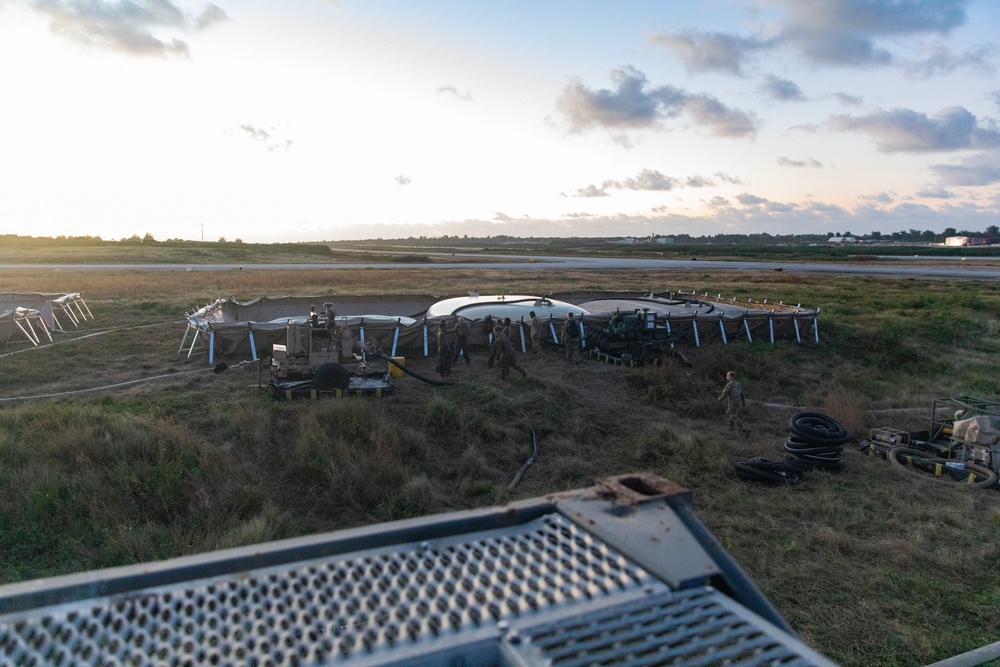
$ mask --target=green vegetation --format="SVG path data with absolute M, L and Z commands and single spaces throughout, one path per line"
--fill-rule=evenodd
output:
M 957 233 L 951 229 L 939 234 L 914 230 L 886 235 L 874 233 L 856 238 L 858 243 L 830 243 L 826 235 L 718 235 L 711 237 L 676 236 L 671 243 L 660 243 L 658 238 L 632 239 L 631 243 L 622 243 L 620 238 L 516 238 L 503 235 L 481 238 L 451 236 L 327 243 L 292 243 L 248 244 L 239 240 L 204 242 L 176 239 L 157 241 L 149 235 L 113 241 L 90 237 L 39 238 L 0 234 L 0 263 L 19 264 L 59 263 L 86 264 L 115 263 L 141 264 L 158 263 L 188 264 L 365 263 L 450 263 L 475 257 L 478 262 L 502 261 L 508 255 L 536 257 L 571 255 L 675 259 L 732 260 L 748 259 L 775 262 L 886 262 L 898 258 L 926 257 L 962 259 L 1000 258 L 1000 246 L 990 245 L 943 247 L 944 239 Z M 983 233 L 957 232 L 980 241 L 1000 242 L 1000 234 L 992 227 Z
M 82 291 L 96 318 L 44 348 L 30 350 L 13 343 L 0 351 L 0 398 L 67 392 L 135 379 L 168 376 L 157 381 L 45 400 L 0 400 L 0 582 L 155 559 L 430 513 L 495 504 L 593 484 L 595 478 L 639 470 L 656 472 L 694 490 L 695 511 L 808 644 L 847 666 L 926 664 L 995 641 L 1000 631 L 1000 493 L 924 482 L 848 446 L 842 473 L 813 472 L 797 487 L 767 488 L 738 480 L 732 463 L 757 454 L 780 460 L 789 415 L 800 409 L 817 409 L 839 418 L 859 440 L 873 427 L 925 428 L 933 398 L 964 393 L 994 399 L 1000 390 L 1000 287 L 987 282 L 837 278 L 778 273 L 634 272 L 365 271 L 115 273 L 15 271 L 4 277 L 9 291 Z M 483 290 L 525 292 L 594 288 L 695 290 L 820 307 L 820 343 L 715 342 L 684 350 L 693 367 L 669 361 L 664 366 L 629 369 L 589 361 L 571 368 L 557 352 L 528 356 L 522 362 L 530 376 L 501 382 L 479 351 L 471 367 L 456 367 L 457 388 L 436 388 L 404 377 L 394 398 L 277 402 L 260 389 L 256 367 L 229 357 L 230 371 L 212 374 L 204 354 L 178 354 L 184 311 L 226 295 L 407 293 L 456 293 L 474 285 Z M 719 394 L 726 370 L 737 369 L 750 397 L 751 438 L 739 438 L 727 431 Z M 530 425 L 538 432 L 542 455 L 513 492 L 507 486 L 531 450 Z M 407 358 L 414 371 L 433 376 L 434 360 Z
M 52 263 L 90 264 L 111 263 L 165 263 L 188 264 L 213 263 L 268 263 L 353 262 L 358 260 L 355 253 L 334 253 L 328 245 L 317 243 L 292 243 L 248 244 L 238 240 L 229 243 L 224 239 L 214 242 L 201 242 L 182 240 L 157 241 L 147 234 L 144 239 L 137 236 L 119 241 L 106 241 L 99 238 L 85 237 L 36 238 L 0 234 L 0 262 L 19 264 Z

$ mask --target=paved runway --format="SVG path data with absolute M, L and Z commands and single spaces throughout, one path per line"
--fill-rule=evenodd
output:
M 778 271 L 790 273 L 811 273 L 868 276 L 994 280 L 1000 279 L 1000 267 L 970 261 L 960 264 L 936 265 L 940 260 L 925 257 L 884 259 L 863 263 L 774 262 L 640 258 L 572 257 L 488 256 L 494 261 L 486 262 L 475 261 L 480 255 L 468 255 L 469 261 L 453 261 L 464 256 L 448 253 L 449 263 L 319 263 L 295 264 L 1 264 L 0 270 L 93 271 L 225 271 L 246 270 L 302 270 L 371 268 L 391 270 L 429 268 L 437 270 L 462 269 L 512 269 L 528 271 L 565 270 L 699 270 L 708 272 L 723 271 Z

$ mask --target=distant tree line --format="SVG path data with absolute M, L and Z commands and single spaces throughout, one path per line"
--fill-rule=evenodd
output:
M 942 243 L 949 237 L 964 236 L 990 244 L 1000 243 L 1000 227 L 991 224 L 983 231 L 956 230 L 950 226 L 939 232 L 913 229 L 888 233 L 873 231 L 866 234 L 855 234 L 850 231 L 813 234 L 774 235 L 767 233 L 739 234 L 722 234 L 695 236 L 685 233 L 669 235 L 659 234 L 632 237 L 636 243 L 658 243 L 668 238 L 678 245 L 711 245 L 715 244 L 763 246 L 784 245 L 806 245 L 826 242 L 833 238 L 852 238 L 864 242 Z M 430 244 L 438 243 L 448 247 L 465 246 L 500 245 L 512 243 L 543 243 L 554 245 L 602 243 L 622 237 L 518 237 L 500 234 L 492 236 L 478 237 L 447 235 L 439 237 L 413 236 L 403 239 L 384 239 L 364 240 L 368 243 L 426 247 Z M 142 236 L 137 234 L 118 240 L 105 240 L 98 236 L 74 236 L 36 237 L 7 234 L 0 235 L 0 245 L 24 247 L 54 245 L 96 246 L 106 244 L 200 244 L 205 242 L 181 239 L 156 240 L 150 232 Z M 223 236 L 216 242 L 222 244 L 244 244 L 240 238 L 229 241 Z M 292 244 L 263 244 L 268 245 L 296 245 Z

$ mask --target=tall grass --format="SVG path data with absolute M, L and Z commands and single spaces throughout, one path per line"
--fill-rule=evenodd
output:
M 996 399 L 1000 369 L 1000 287 L 972 282 L 845 279 L 784 274 L 710 274 L 696 271 L 623 273 L 479 271 L 432 272 L 360 270 L 338 272 L 10 273 L 0 289 L 15 291 L 82 291 L 97 319 L 37 350 L 0 349 L 0 398 L 70 391 L 144 377 L 169 376 L 154 382 L 42 401 L 0 401 L 0 582 L 155 559 L 452 509 L 480 506 L 590 485 L 595 478 L 642 469 L 661 474 L 695 491 L 695 511 L 808 643 L 845 665 L 922 665 L 995 640 L 1000 631 L 998 553 L 1000 493 L 927 484 L 848 447 L 843 473 L 811 472 L 798 487 L 766 488 L 737 479 L 732 463 L 758 454 L 781 460 L 789 415 L 809 408 L 839 418 L 857 439 L 873 427 L 926 428 L 930 403 L 936 397 L 967 394 Z M 178 354 L 183 311 L 228 295 L 366 293 L 385 292 L 462 293 L 468 288 L 533 292 L 569 289 L 690 289 L 820 306 L 820 343 L 715 342 L 683 349 L 692 367 L 671 359 L 661 366 L 632 369 L 591 362 L 571 367 L 555 352 L 521 358 L 530 378 L 501 380 L 481 356 L 454 369 L 455 387 L 432 387 L 404 377 L 394 397 L 378 400 L 276 401 L 259 389 L 252 364 L 210 374 L 206 356 Z M 728 370 L 736 370 L 748 394 L 749 439 L 728 431 L 720 394 Z M 532 451 L 532 428 L 538 435 L 541 455 L 512 492 L 507 486 Z M 433 375 L 434 360 L 417 357 L 406 362 L 417 373 Z

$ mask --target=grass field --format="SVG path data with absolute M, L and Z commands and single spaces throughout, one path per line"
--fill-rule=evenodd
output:
M 1 291 L 82 292 L 96 318 L 39 350 L 13 344 L 0 351 L 0 577 L 5 582 L 168 557 L 434 512 L 488 505 L 591 485 L 597 477 L 639 470 L 653 471 L 694 490 L 696 512 L 807 643 L 843 665 L 922 665 L 995 641 L 1000 635 L 1000 493 L 926 482 L 848 447 L 841 474 L 813 472 L 797 487 L 767 488 L 738 480 L 732 463 L 757 454 L 780 460 L 789 417 L 802 408 L 827 412 L 847 425 L 857 441 L 872 427 L 925 428 L 932 399 L 955 394 L 997 399 L 1000 375 L 1000 289 L 992 283 L 798 276 L 790 273 L 713 274 L 696 271 L 611 273 L 361 269 L 336 271 L 146 272 L 79 273 L 21 270 L 4 273 Z M 501 381 L 481 352 L 470 367 L 456 367 L 457 388 L 436 388 L 405 377 L 392 399 L 278 402 L 259 389 L 258 370 L 231 357 L 226 373 L 211 373 L 205 354 L 178 355 L 184 312 L 223 296 L 461 292 L 470 287 L 528 293 L 575 288 L 683 289 L 820 306 L 820 344 L 731 342 L 684 350 L 695 364 L 624 369 L 590 361 L 570 368 L 556 351 L 522 359 L 530 378 Z M 748 393 L 753 434 L 747 439 L 728 432 L 719 395 L 727 369 L 737 369 Z M 539 433 L 541 456 L 513 493 L 507 485 L 531 450 L 529 425 Z M 144 378 L 160 378 L 117 388 L 36 400 L 29 396 L 79 391 Z M 433 360 L 407 359 L 412 369 L 432 376 Z

